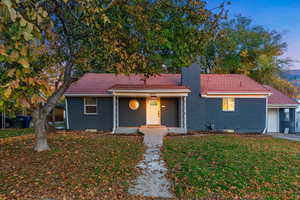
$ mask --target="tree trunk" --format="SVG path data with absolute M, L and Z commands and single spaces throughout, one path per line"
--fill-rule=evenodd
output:
M 43 114 L 40 109 L 38 109 L 33 112 L 33 118 L 34 128 L 36 135 L 36 143 L 34 149 L 35 151 L 39 152 L 43 151 L 50 150 L 47 140 L 47 133 L 45 123 L 46 125 L 46 116 L 48 115 Z
M 36 145 L 34 149 L 39 152 L 41 151 L 50 150 L 50 149 L 47 142 L 47 129 L 46 125 L 47 121 L 47 117 L 54 108 L 55 106 L 63 95 L 66 90 L 71 84 L 73 80 L 72 78 L 71 80 L 70 74 L 67 74 L 67 78 L 64 82 L 52 95 L 44 105 L 39 107 L 34 110 L 32 114 L 34 126 L 34 128 L 36 135 Z

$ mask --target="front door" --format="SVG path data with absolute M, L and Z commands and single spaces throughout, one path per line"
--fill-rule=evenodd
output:
M 160 99 L 158 98 L 152 98 L 147 100 L 147 109 L 146 113 L 147 121 L 147 125 L 160 125 Z

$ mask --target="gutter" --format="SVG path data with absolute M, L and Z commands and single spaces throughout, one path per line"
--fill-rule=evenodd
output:
M 188 89 L 149 89 L 133 90 L 129 90 L 115 89 L 111 89 L 107 91 L 110 91 L 108 92 L 119 93 L 117 92 L 122 93 L 187 93 L 192 92 Z
M 89 94 L 79 93 L 77 94 L 64 94 L 65 97 L 111 97 L 114 95 L 110 94 Z
M 269 108 L 297 108 L 299 105 L 300 104 L 269 104 Z
M 65 99 L 66 113 L 66 118 L 67 130 L 69 130 L 69 120 L 68 107 L 68 102 L 66 97 Z
M 267 133 L 268 125 L 268 98 L 266 98 L 266 112 L 265 123 L 265 127 L 263 131 L 263 134 L 266 134 Z
M 224 95 L 224 94 L 228 95 L 232 94 L 233 95 L 239 95 L 237 94 L 246 95 L 267 95 L 269 96 L 273 93 L 267 92 L 207 92 L 207 94 L 216 95 Z

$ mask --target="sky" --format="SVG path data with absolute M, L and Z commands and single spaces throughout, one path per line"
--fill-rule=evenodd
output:
M 292 63 L 291 69 L 300 69 L 300 0 L 231 0 L 231 5 L 227 6 L 227 8 L 229 11 L 229 16 L 235 16 L 241 14 L 242 16 L 249 17 L 253 20 L 253 25 L 262 25 L 271 30 L 275 30 L 283 34 L 283 41 L 288 43 L 288 48 L 285 56 L 298 61 Z M 225 1 L 226 0 L 207 0 L 209 7 L 216 5 Z

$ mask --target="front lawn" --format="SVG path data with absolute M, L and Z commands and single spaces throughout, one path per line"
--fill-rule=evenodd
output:
M 37 153 L 33 151 L 34 137 L 29 135 L 11 138 L 0 139 L 0 198 L 9 199 L 41 199 L 45 198 L 62 199 L 128 199 L 126 192 L 130 180 L 134 179 L 136 174 L 135 165 L 142 159 L 143 147 L 142 140 L 139 136 L 133 137 L 119 137 L 110 135 L 102 136 L 90 133 L 79 134 L 71 133 L 66 134 L 53 134 L 48 138 L 52 151 Z
M 211 198 L 232 199 L 298 199 L 300 196 L 300 142 L 296 142 L 268 137 L 248 136 L 194 136 L 190 137 L 169 137 L 164 140 L 164 157 L 170 169 L 169 175 L 174 182 L 176 195 L 180 198 L 185 199 Z
M 21 129 L 0 129 L 0 139 L 3 138 L 18 136 L 25 135 L 25 134 L 29 134 L 33 133 L 33 129 L 31 128 L 23 128 Z

